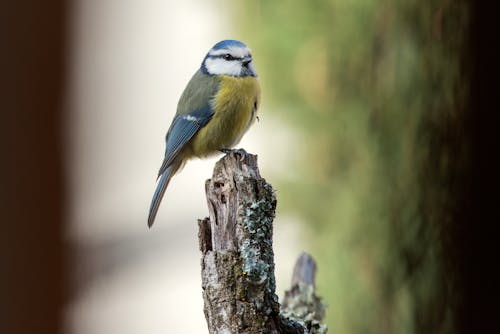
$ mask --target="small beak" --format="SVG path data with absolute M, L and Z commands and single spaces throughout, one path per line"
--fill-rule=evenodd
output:
M 242 60 L 242 62 L 243 66 L 248 67 L 249 64 L 251 63 L 252 59 L 249 55 L 248 57 L 244 57 Z
M 257 77 L 257 74 L 253 65 L 252 58 L 251 56 L 246 56 L 248 57 L 244 57 L 241 61 L 242 65 L 241 74 L 243 76 L 250 76 Z

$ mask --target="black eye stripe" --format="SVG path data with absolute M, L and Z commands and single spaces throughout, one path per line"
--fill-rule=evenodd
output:
M 240 58 L 235 57 L 228 53 L 220 56 L 222 57 L 220 58 L 226 59 L 224 60 L 230 61 L 240 59 Z
M 208 55 L 207 58 L 214 59 L 218 58 L 228 60 L 226 61 L 241 60 L 244 58 L 242 57 L 237 57 L 230 55 L 232 54 L 227 53 L 226 54 L 214 55 Z

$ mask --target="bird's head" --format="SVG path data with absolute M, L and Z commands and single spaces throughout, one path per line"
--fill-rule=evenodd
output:
M 202 72 L 209 75 L 227 75 L 236 77 L 257 76 L 257 74 L 253 65 L 251 50 L 242 42 L 235 40 L 223 40 L 212 47 L 205 57 L 201 66 Z

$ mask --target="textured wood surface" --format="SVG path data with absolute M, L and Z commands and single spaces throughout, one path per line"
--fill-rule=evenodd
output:
M 302 253 L 297 260 L 293 272 L 291 289 L 285 292 L 285 296 L 281 308 L 281 314 L 284 319 L 298 323 L 307 330 L 307 333 L 316 334 L 323 334 L 327 333 L 327 328 L 323 321 L 325 314 L 325 306 L 315 292 L 315 278 L 317 266 L 312 256 L 306 253 Z
M 275 292 L 274 259 L 272 245 L 273 227 L 276 205 L 276 198 L 273 188 L 260 175 L 257 164 L 257 157 L 238 149 L 229 153 L 216 163 L 212 178 L 206 181 L 206 193 L 210 217 L 199 221 L 199 242 L 202 255 L 202 284 L 204 303 L 204 311 L 210 334 L 305 333 L 303 325 L 294 319 L 282 316 L 279 312 L 280 307 Z

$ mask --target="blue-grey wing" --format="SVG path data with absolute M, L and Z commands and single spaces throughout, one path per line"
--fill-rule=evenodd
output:
M 161 167 L 160 168 L 158 175 L 159 176 L 170 166 L 181 150 L 198 131 L 209 122 L 213 115 L 213 110 L 208 104 L 205 107 L 185 114 L 180 114 L 175 117 L 167 133 L 166 140 L 166 148 L 165 157 Z

